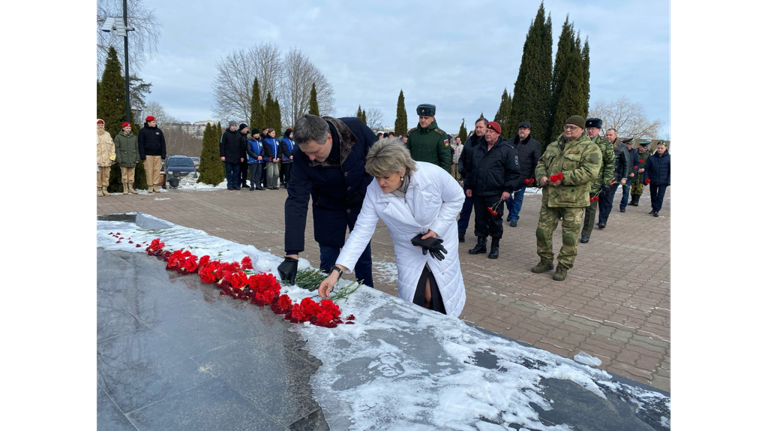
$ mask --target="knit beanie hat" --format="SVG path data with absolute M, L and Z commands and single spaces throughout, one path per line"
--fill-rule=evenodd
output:
M 575 125 L 583 129 L 585 129 L 585 120 L 583 117 L 576 115 L 570 117 L 566 120 L 566 124 Z

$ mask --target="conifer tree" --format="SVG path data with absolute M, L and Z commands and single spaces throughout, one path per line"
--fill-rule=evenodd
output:
M 259 128 L 264 127 L 264 109 L 261 103 L 261 98 L 259 84 L 257 78 L 254 78 L 252 89 L 251 101 L 250 118 L 249 128 L 252 129 L 257 127 Z
M 310 95 L 309 114 L 313 115 L 320 116 L 319 105 L 318 106 L 317 96 L 317 92 L 315 86 L 313 82 Z
M 395 129 L 394 131 L 396 135 L 406 136 L 408 131 L 407 114 L 405 107 L 404 100 L 404 95 L 402 89 L 401 90 L 398 99 L 397 105 L 395 125 Z
M 584 71 L 583 70 L 584 100 L 585 105 L 584 107 L 585 119 L 588 114 L 589 110 L 590 88 L 590 74 L 589 70 L 590 64 L 590 57 L 589 59 L 590 52 L 588 38 L 585 42 L 584 47 L 581 54 L 583 67 Z
M 584 69 L 579 40 L 574 32 L 573 25 L 567 16 L 560 36 L 553 73 L 552 87 L 551 110 L 552 115 L 550 125 L 550 142 L 555 141 L 560 134 L 566 119 L 572 115 L 586 115 L 586 112 L 582 112 L 584 108 L 584 87 L 583 83 Z
M 467 135 L 467 129 L 466 129 L 464 120 L 462 120 L 462 123 L 460 127 L 458 135 L 461 139 L 462 144 L 466 143 Z
M 551 16 L 545 17 L 545 10 L 542 2 L 530 27 L 524 44 L 521 62 L 511 101 L 511 111 L 510 118 L 513 131 L 516 125 L 524 121 L 531 123 L 531 133 L 540 143 L 544 148 L 549 143 L 551 110 L 552 60 L 552 27 Z
M 260 127 L 267 127 L 274 128 L 273 123 L 274 125 L 274 102 L 271 95 L 271 92 L 268 92 L 267 97 L 265 104 L 264 111 L 264 124 Z
M 367 118 L 365 110 L 363 110 L 362 113 L 362 122 L 367 125 L 368 125 L 367 120 Z
M 273 102 L 274 104 L 274 126 L 270 126 L 276 130 L 276 137 L 282 136 L 283 129 L 279 102 L 276 98 Z
M 121 129 L 121 125 L 125 120 L 125 81 L 121 71 L 121 65 L 118 59 L 116 50 L 110 47 L 102 76 L 97 88 L 97 118 L 104 120 L 104 128 L 114 138 Z
M 222 167 L 222 162 L 219 154 L 219 142 L 220 134 L 216 130 L 222 130 L 218 127 L 207 124 L 203 136 L 202 150 L 200 158 L 200 162 L 198 170 L 199 175 L 198 182 L 208 184 L 215 186 L 221 183 L 225 178 L 225 173 Z
M 356 118 L 360 119 L 362 122 L 362 110 L 360 104 L 358 107 L 357 115 L 356 113 Z
M 494 116 L 494 121 L 498 122 L 502 128 L 502 136 L 506 139 L 510 138 L 511 123 L 510 118 L 512 106 L 511 98 L 509 98 L 506 88 L 505 88 L 503 93 L 501 99 L 500 105 L 495 117 Z

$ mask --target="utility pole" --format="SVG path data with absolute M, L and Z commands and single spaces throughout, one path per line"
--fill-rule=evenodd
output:
M 125 27 L 124 46 L 125 70 L 125 96 L 126 118 L 127 122 L 131 123 L 130 85 L 128 45 L 127 3 L 127 0 L 123 0 L 123 18 Z

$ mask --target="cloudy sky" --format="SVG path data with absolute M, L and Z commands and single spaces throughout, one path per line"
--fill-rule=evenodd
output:
M 158 102 L 173 116 L 186 121 L 212 120 L 213 86 L 216 62 L 233 50 L 271 41 L 284 51 L 294 47 L 301 49 L 326 76 L 335 92 L 335 117 L 355 114 L 358 106 L 381 109 L 384 125 L 394 126 L 397 98 L 401 88 L 404 92 L 410 127 L 416 126 L 415 107 L 422 102 L 436 104 L 438 125 L 452 134 L 457 132 L 463 117 L 470 123 L 482 113 L 493 118 L 505 86 L 511 93 L 517 76 L 526 34 L 539 6 L 539 1 L 449 1 L 417 3 L 397 0 L 379 1 L 282 1 L 266 3 L 236 0 L 165 0 L 144 5 L 153 8 L 163 27 L 158 50 L 140 72 L 140 76 L 154 85 L 148 99 Z M 583 37 L 589 37 L 591 53 L 591 103 L 600 100 L 610 101 L 625 96 L 643 106 L 649 119 L 663 121 L 661 138 L 671 138 L 670 115 L 670 1 L 593 1 L 547 0 L 544 5 L 553 22 L 553 54 L 567 14 Z

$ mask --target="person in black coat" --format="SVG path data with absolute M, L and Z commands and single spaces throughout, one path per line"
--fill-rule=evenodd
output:
M 625 144 L 629 155 L 629 172 L 627 180 L 628 184 L 622 185 L 622 190 L 623 192 L 620 204 L 620 212 L 626 212 L 626 207 L 629 201 L 630 189 L 631 182 L 638 173 L 639 155 L 637 149 L 633 148 L 633 138 L 627 138 L 621 142 Z
M 644 180 L 646 184 L 650 184 L 650 189 L 652 205 L 652 211 L 648 214 L 651 214 L 656 218 L 662 206 L 666 189 L 671 185 L 671 156 L 667 151 L 667 147 L 665 141 L 660 141 L 657 145 L 656 152 L 647 159 L 644 175 Z
M 162 161 L 166 159 L 166 144 L 162 130 L 157 126 L 157 122 L 154 116 L 147 116 L 143 128 L 139 131 L 138 138 L 138 146 L 140 159 L 145 161 L 144 166 L 147 178 L 148 191 L 158 193 L 161 186 L 160 172 Z
M 248 170 L 249 168 L 247 157 L 247 149 L 249 145 L 247 137 L 249 132 L 248 125 L 243 123 L 242 123 L 237 127 L 240 132 L 244 150 L 242 156 L 244 161 L 240 163 L 239 170 L 238 186 L 245 188 L 247 187 Z
M 293 130 L 289 128 L 283 133 L 283 137 L 280 141 L 280 150 L 282 155 L 281 166 L 281 185 L 286 188 L 291 178 L 291 170 L 293 162 L 293 155 L 292 155 L 295 145 L 293 138 Z
M 533 179 L 535 169 L 541 156 L 541 150 L 540 143 L 530 135 L 531 130 L 529 122 L 521 122 L 518 129 L 518 133 L 513 140 L 508 141 L 517 151 L 520 173 L 520 180 L 518 185 L 512 196 L 506 200 L 506 204 L 509 214 L 507 221 L 511 227 L 516 227 L 522 205 L 526 187 L 524 181 L 526 179 Z
M 360 119 L 323 117 L 307 114 L 298 119 L 294 127 L 293 138 L 299 149 L 295 151 L 290 181 L 287 188 L 288 196 L 285 202 L 285 260 L 278 268 L 281 278 L 294 284 L 298 263 L 298 254 L 304 250 L 304 241 L 309 198 L 312 197 L 312 212 L 314 224 L 314 237 L 320 248 L 320 269 L 329 274 L 344 244 L 347 230 L 352 230 L 360 212 L 367 188 L 373 178 L 365 170 L 365 158 L 370 148 L 377 140 L 376 136 Z M 370 242 L 355 266 L 355 277 L 373 288 Z
M 488 128 L 485 134 L 485 143 L 474 146 L 465 166 L 467 174 L 465 182 L 466 196 L 474 198 L 475 220 L 475 235 L 478 239 L 477 245 L 468 252 L 472 254 L 485 253 L 488 234 L 492 237 L 491 250 L 487 257 L 493 259 L 498 258 L 500 240 L 503 233 L 502 221 L 504 205 L 502 201 L 507 200 L 518 185 L 519 177 L 519 169 L 517 152 L 510 144 L 501 137 L 501 126 L 496 122 L 488 122 Z
M 466 180 L 467 174 L 466 169 L 468 156 L 471 154 L 473 148 L 481 143 L 485 144 L 485 135 L 488 123 L 487 119 L 481 117 L 475 121 L 475 130 L 467 139 L 462 152 L 459 158 L 458 167 L 459 173 L 464 179 L 463 186 L 466 194 Z M 474 204 L 474 199 L 470 196 L 466 196 L 458 221 L 458 230 L 459 242 L 465 242 L 465 233 L 468 227 L 470 218 Z
M 237 129 L 237 123 L 230 120 L 228 129 L 222 134 L 219 146 L 221 159 L 225 164 L 227 183 L 227 190 L 240 190 L 239 173 L 240 169 L 240 165 L 245 159 L 245 148 L 243 136 Z

